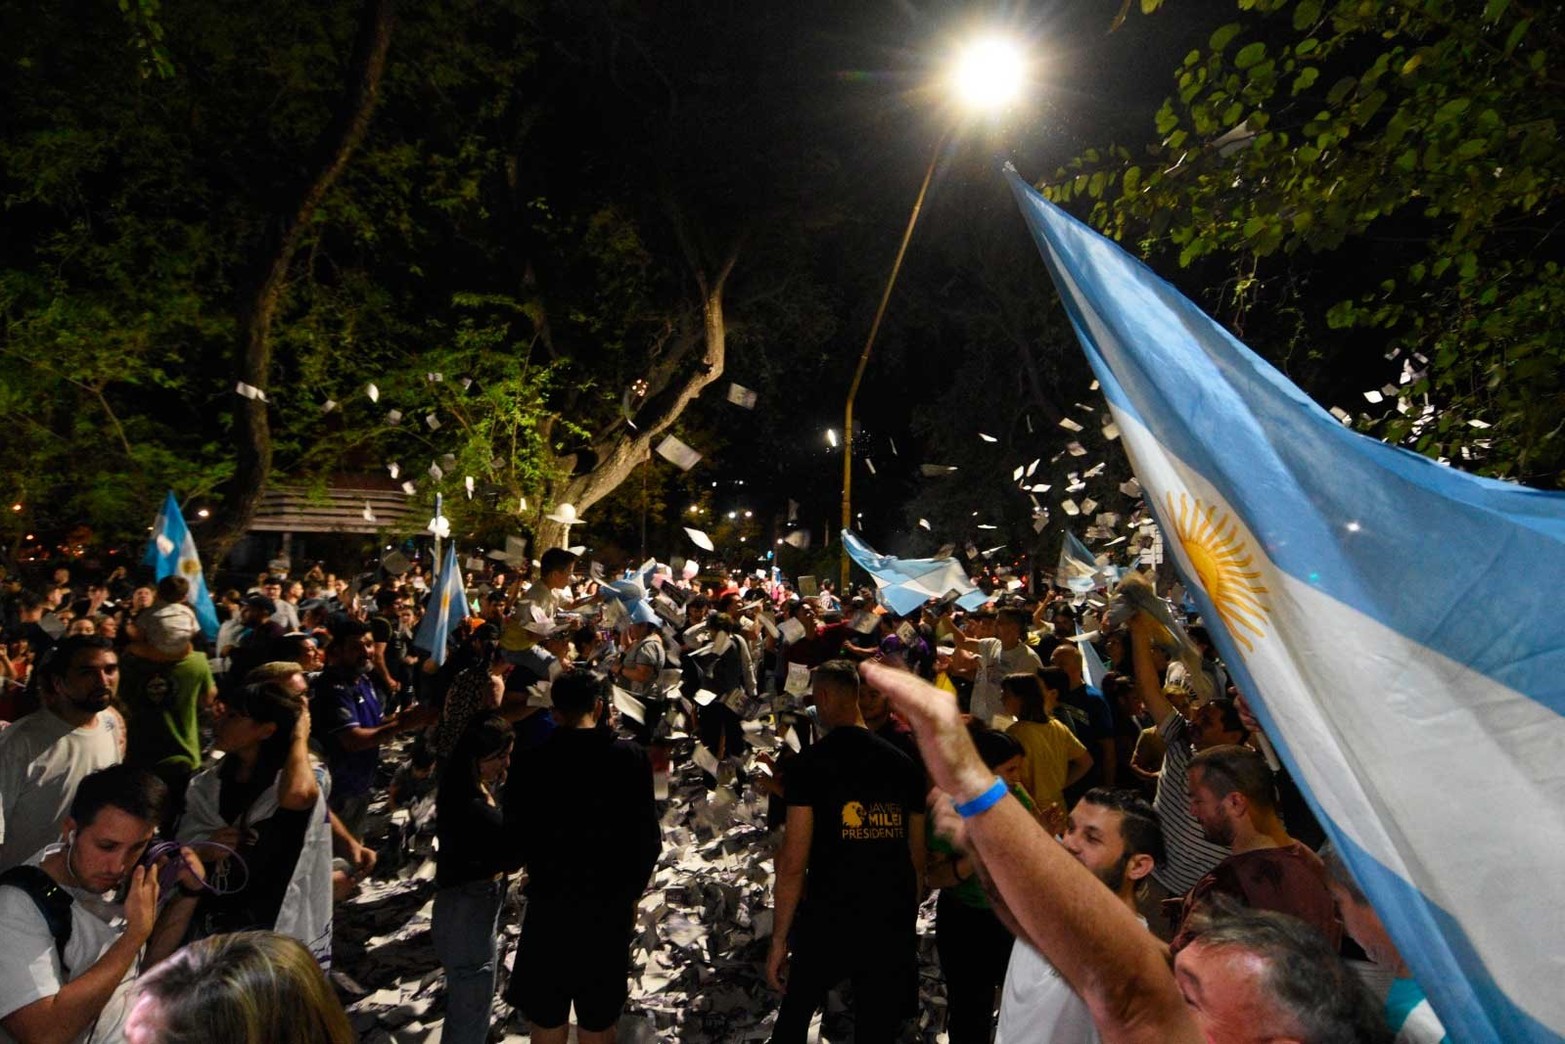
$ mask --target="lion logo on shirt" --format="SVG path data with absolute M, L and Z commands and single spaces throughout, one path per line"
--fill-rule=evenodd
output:
M 865 808 L 859 801 L 850 801 L 843 806 L 841 816 L 843 826 L 850 829 L 855 829 L 863 826 L 865 815 Z

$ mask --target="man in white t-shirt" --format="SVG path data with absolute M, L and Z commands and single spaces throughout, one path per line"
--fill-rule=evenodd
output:
M 1162 834 L 1152 806 L 1129 791 L 1098 788 L 1087 792 L 1070 813 L 1062 840 L 1065 850 L 1103 882 L 1131 912 L 1136 911 L 1135 891 L 1163 857 Z M 1086 1044 L 1100 1040 L 1085 1002 L 1040 953 L 1020 937 L 1015 941 L 1002 990 L 996 1044 Z M 1003 903 L 995 902 L 996 912 L 1014 929 Z
M 960 652 L 975 659 L 977 663 L 973 684 L 970 711 L 975 719 L 990 725 L 995 717 L 1007 715 L 1001 697 L 1001 681 L 1010 673 L 1034 673 L 1043 666 L 1036 652 L 1025 643 L 1029 618 L 1023 609 L 1006 608 L 999 611 L 995 619 L 995 637 L 969 637 L 959 631 L 952 634 Z
M 49 845 L 0 878 L 0 1042 L 60 1041 L 83 1044 L 121 1041 L 136 976 L 176 950 L 186 933 L 204 883 L 201 864 L 187 848 L 143 866 L 142 862 L 167 798 L 167 785 L 147 771 L 116 765 L 81 779 L 70 809 L 65 843 Z M 160 877 L 176 894 L 159 909 Z
M 47 844 L 58 841 L 79 781 L 90 773 L 122 761 L 124 745 L 123 724 L 117 713 L 108 709 L 118 685 L 118 661 L 111 641 L 94 636 L 73 636 L 57 642 L 37 668 L 42 706 L 0 733 L 0 872 L 23 862 Z

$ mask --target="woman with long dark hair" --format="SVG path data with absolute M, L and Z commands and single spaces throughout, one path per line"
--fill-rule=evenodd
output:
M 468 724 L 443 768 L 436 803 L 437 862 L 432 931 L 434 949 L 447 973 L 447 1013 L 442 1034 L 444 1044 L 483 1044 L 487 1040 L 496 982 L 498 917 L 504 894 L 506 847 L 498 842 L 504 823 L 499 797 L 514 743 L 511 725 L 497 714 L 483 714 Z
M 319 774 L 308 749 L 310 726 L 304 676 L 297 664 L 268 664 L 265 679 L 236 687 L 218 703 L 213 747 L 225 755 L 218 764 L 193 776 L 177 832 L 181 841 L 211 841 L 235 850 L 232 858 L 198 846 L 196 852 L 208 861 L 208 880 L 216 891 L 203 897 L 196 921 L 200 935 L 255 929 L 270 930 L 299 939 L 323 965 L 329 963 L 332 931 L 331 844 L 323 770 Z

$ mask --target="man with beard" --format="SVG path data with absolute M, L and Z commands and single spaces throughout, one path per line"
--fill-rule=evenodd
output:
M 373 645 L 369 626 L 359 620 L 341 619 L 335 623 L 326 653 L 326 665 L 314 681 L 310 708 L 312 732 L 326 750 L 333 783 L 329 804 L 351 835 L 362 838 L 365 817 L 378 763 L 379 746 L 395 735 L 427 724 L 427 717 L 413 710 L 385 715 L 370 679 Z
M 89 635 L 64 638 L 51 649 L 37 668 L 42 707 L 0 733 L 0 871 L 22 863 L 46 845 L 57 840 L 80 781 L 89 774 L 122 761 L 125 738 L 120 717 L 108 708 L 118 685 L 118 659 L 109 640 Z
M 1085 793 L 1069 815 L 1062 843 L 1067 852 L 1096 876 L 1128 910 L 1136 911 L 1135 892 L 1165 854 L 1161 831 L 1151 805 L 1130 791 L 1096 788 Z M 1100 1040 L 1085 1002 L 1038 951 L 1020 937 L 1014 943 L 1002 993 L 996 1044 L 1018 1044 L 1027 1040 L 1060 1044 Z M 1009 914 L 1001 901 L 993 906 L 1008 923 Z
M 1246 907 L 1288 914 L 1317 928 L 1334 949 L 1340 940 L 1340 925 L 1321 859 L 1310 849 L 1290 836 L 1278 812 L 1275 783 L 1262 755 L 1244 746 L 1226 745 L 1204 749 L 1192 759 L 1188 772 L 1190 810 L 1208 842 L 1226 847 L 1230 854 L 1197 882 L 1184 901 L 1180 928 L 1171 947 L 1176 954 L 1190 939 L 1189 924 L 1192 915 L 1217 894 L 1227 895 Z

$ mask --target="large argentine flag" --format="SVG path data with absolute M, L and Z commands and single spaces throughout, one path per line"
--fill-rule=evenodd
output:
M 176 573 L 185 577 L 190 585 L 187 601 L 194 610 L 203 633 L 209 641 L 216 641 L 219 628 L 216 610 L 205 581 L 194 540 L 173 492 L 169 490 L 153 526 L 153 532 L 144 557 L 144 564 L 154 566 L 156 581 Z
M 1467 475 L 1349 431 L 1140 262 L 1047 202 L 1010 171 L 1012 186 L 1106 396 L 1140 482 L 1215 639 L 1244 690 L 1258 699 L 1263 722 L 1381 915 L 1455 1041 L 1558 1042 L 1565 1033 L 1565 618 L 1565 497 Z

